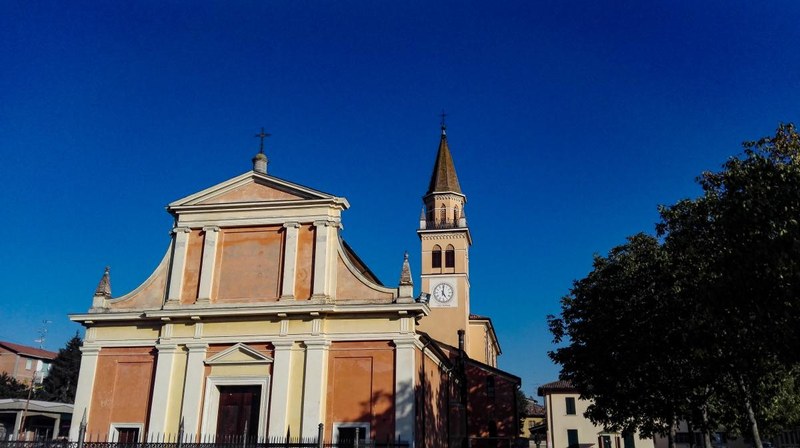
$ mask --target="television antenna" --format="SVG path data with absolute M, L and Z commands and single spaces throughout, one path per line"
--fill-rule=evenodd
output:
M 38 333 L 39 337 L 33 341 L 39 343 L 39 349 L 44 349 L 44 345 L 45 343 L 48 330 L 47 327 L 48 324 L 52 323 L 52 321 L 46 319 L 42 321 L 42 324 L 37 333 Z

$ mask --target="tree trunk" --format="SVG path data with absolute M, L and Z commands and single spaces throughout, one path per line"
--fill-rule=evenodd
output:
M 763 448 L 754 411 L 750 399 L 749 392 L 743 378 L 739 377 L 739 384 L 743 397 L 748 420 L 750 424 L 751 434 L 753 438 L 754 448 Z
M 677 430 L 674 421 L 670 421 L 670 425 L 668 435 L 667 434 L 668 440 L 668 448 L 676 448 L 675 443 L 676 436 Z
M 704 448 L 712 448 L 712 445 L 709 426 L 707 405 L 703 405 L 701 409 L 701 417 L 702 421 L 703 441 Z

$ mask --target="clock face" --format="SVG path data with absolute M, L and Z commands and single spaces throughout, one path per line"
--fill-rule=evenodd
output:
M 433 291 L 433 295 L 434 299 L 441 303 L 446 303 L 452 300 L 454 294 L 454 290 L 452 286 L 446 283 L 440 283 L 434 287 Z

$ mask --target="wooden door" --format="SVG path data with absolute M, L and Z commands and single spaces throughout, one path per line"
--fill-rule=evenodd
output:
M 240 437 L 244 435 L 246 429 L 248 438 L 257 436 L 258 431 L 261 386 L 220 386 L 219 391 L 219 405 L 216 431 L 218 439 L 228 439 L 232 437 Z

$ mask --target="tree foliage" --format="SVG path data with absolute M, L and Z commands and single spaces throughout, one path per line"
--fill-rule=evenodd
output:
M 50 371 L 47 377 L 43 381 L 42 388 L 37 394 L 37 398 L 48 401 L 67 403 L 73 403 L 74 401 L 80 367 L 81 357 L 81 353 L 80 349 L 82 342 L 80 336 L 76 333 L 59 352 L 57 356 L 54 360 Z
M 27 397 L 28 391 L 28 386 L 9 375 L 5 371 L 0 374 L 0 398 L 23 398 Z
M 800 137 L 793 125 L 781 125 L 773 136 L 744 144 L 744 153 L 727 161 L 719 172 L 705 172 L 698 178 L 703 194 L 660 209 L 661 221 L 656 227 L 661 240 L 640 233 L 602 257 L 596 257 L 591 274 L 577 282 L 562 302 L 562 315 L 548 318 L 556 342 L 569 340 L 569 344 L 550 353 L 563 368 L 562 375 L 594 402 L 586 414 L 595 422 L 618 430 L 639 430 L 646 434 L 666 433 L 676 420 L 684 420 L 706 433 L 720 425 L 749 434 L 760 447 L 759 427 L 768 434 L 798 421 L 800 394 L 800 298 Z

